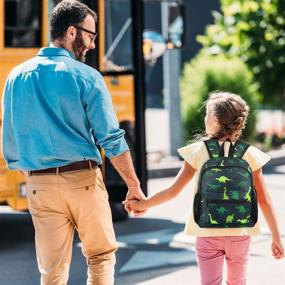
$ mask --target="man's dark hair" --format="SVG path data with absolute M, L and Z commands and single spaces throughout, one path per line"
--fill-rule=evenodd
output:
M 53 41 L 64 37 L 67 30 L 69 26 L 77 26 L 81 24 L 89 13 L 94 19 L 96 23 L 97 19 L 97 14 L 86 5 L 78 1 L 74 0 L 65 0 L 60 2 L 56 5 L 51 14 L 50 19 L 50 30 L 51 40 Z

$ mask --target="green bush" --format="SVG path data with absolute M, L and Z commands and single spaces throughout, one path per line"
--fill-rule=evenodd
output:
M 260 96 L 259 96 L 253 83 L 252 76 L 243 62 L 237 58 L 233 58 L 229 59 L 221 55 L 215 56 L 211 56 L 200 53 L 190 62 L 185 64 L 180 82 L 181 104 L 181 108 L 184 127 L 185 140 L 193 139 L 193 135 L 204 132 L 204 126 L 205 108 L 203 108 L 203 103 L 208 97 L 209 93 L 216 91 L 222 91 L 235 93 L 240 95 L 247 102 L 250 107 L 250 112 L 246 127 L 243 133 L 242 138 L 249 141 L 252 141 L 255 131 L 256 117 L 256 113 Z

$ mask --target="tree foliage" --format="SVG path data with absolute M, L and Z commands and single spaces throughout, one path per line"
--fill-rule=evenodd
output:
M 204 36 L 199 36 L 198 40 L 207 50 L 210 54 L 226 54 L 229 56 L 238 56 L 246 63 L 253 74 L 256 82 L 261 93 L 264 97 L 264 102 L 277 105 L 283 104 L 285 107 L 285 82 L 284 78 L 285 70 L 285 1 L 277 0 L 221 0 L 221 9 L 222 13 L 214 12 L 215 21 L 213 25 L 208 26 Z
M 219 90 L 238 94 L 245 99 L 250 108 L 250 112 L 243 138 L 250 141 L 253 139 L 255 133 L 256 113 L 258 107 L 259 97 L 252 79 L 252 75 L 248 70 L 245 64 L 238 58 L 233 58 L 229 59 L 222 55 L 215 56 L 211 56 L 201 53 L 190 62 L 184 65 L 183 71 L 180 83 L 181 103 L 181 107 L 185 133 L 185 137 L 186 141 L 193 138 L 193 135 L 202 133 L 204 129 L 204 123 L 205 111 L 203 108 L 203 104 L 208 98 L 209 93 Z

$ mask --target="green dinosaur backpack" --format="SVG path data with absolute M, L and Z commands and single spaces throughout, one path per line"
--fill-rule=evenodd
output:
M 252 227 L 256 224 L 258 215 L 258 210 L 256 192 L 253 183 L 252 171 L 247 161 L 242 158 L 244 154 L 249 146 L 247 143 L 238 140 L 235 144 L 231 144 L 228 157 L 224 157 L 224 143 L 220 146 L 216 138 L 204 141 L 210 158 L 203 165 L 200 173 L 198 189 L 194 199 L 194 218 L 196 223 L 202 228 L 229 228 Z

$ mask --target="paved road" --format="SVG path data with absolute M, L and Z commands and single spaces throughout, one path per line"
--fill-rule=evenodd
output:
M 182 234 L 185 220 L 188 214 L 188 206 L 191 201 L 190 186 L 178 198 L 170 202 L 150 210 L 144 218 L 132 218 L 125 222 L 115 224 L 119 247 L 117 255 L 116 278 L 116 285 L 138 284 L 143 285 L 168 285 L 179 284 L 199 285 L 199 276 L 193 246 L 193 239 Z M 0 285 L 39 285 L 39 278 L 34 251 L 33 230 L 29 214 L 12 212 L 6 207 L 1 207 L 0 214 Z M 262 219 L 261 219 L 263 234 L 259 237 L 253 238 L 248 278 L 248 285 L 285 285 L 285 260 L 277 262 L 270 255 L 270 237 Z M 267 184 L 272 196 L 281 225 L 282 232 L 285 237 L 285 225 L 284 221 L 285 211 L 285 165 L 270 170 L 265 174 Z M 77 237 L 74 246 L 69 285 L 78 285 L 85 284 L 86 267 L 85 262 L 81 254 L 81 248 Z M 149 181 L 149 187 L 150 193 L 154 193 L 169 183 L 173 179 L 154 179 Z

